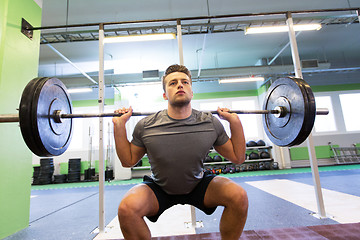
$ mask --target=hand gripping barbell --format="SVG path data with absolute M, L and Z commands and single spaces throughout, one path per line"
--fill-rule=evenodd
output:
M 108 117 L 121 116 L 121 114 L 115 113 L 81 114 L 73 114 L 71 100 L 65 85 L 58 78 L 45 78 L 36 78 L 30 81 L 25 88 L 22 94 L 19 109 L 19 114 L 8 114 L 0 115 L 0 122 L 20 122 L 20 126 L 23 138 L 28 147 L 34 154 L 42 157 L 49 156 L 56 156 L 60 155 L 66 151 L 71 141 L 73 124 L 72 118 Z M 315 115 L 324 115 L 328 114 L 328 109 L 316 109 L 314 96 L 310 87 L 304 80 L 296 78 L 280 78 L 273 83 L 268 90 L 263 105 L 263 110 L 248 110 L 230 111 L 239 114 L 262 114 L 264 129 L 267 135 L 272 142 L 279 146 L 293 146 L 302 143 L 309 135 L 313 127 L 315 119 Z M 132 112 L 133 116 L 149 115 L 153 113 L 139 112 Z M 213 114 L 217 114 L 217 111 L 212 111 Z

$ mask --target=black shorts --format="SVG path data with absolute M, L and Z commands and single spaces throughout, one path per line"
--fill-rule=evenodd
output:
M 152 222 L 156 222 L 161 214 L 166 210 L 171 207 L 178 204 L 188 204 L 193 206 L 199 209 L 208 215 L 212 214 L 216 209 L 216 207 L 212 208 L 206 208 L 204 205 L 204 199 L 206 190 L 210 182 L 216 175 L 204 173 L 204 177 L 203 178 L 194 189 L 193 191 L 188 194 L 180 195 L 171 195 L 162 190 L 162 188 L 154 182 L 152 178 L 148 176 L 144 176 L 143 183 L 150 187 L 155 194 L 157 198 L 159 205 L 159 210 L 157 214 L 153 216 L 146 216 Z

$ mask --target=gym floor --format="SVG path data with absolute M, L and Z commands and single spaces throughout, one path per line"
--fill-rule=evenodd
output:
M 290 232 L 289 228 L 304 233 L 312 228 L 321 229 L 325 227 L 319 225 L 332 225 L 330 229 L 343 229 L 351 223 L 360 223 L 360 165 L 352 165 L 319 167 L 322 190 L 327 218 L 322 219 L 316 216 L 317 207 L 311 172 L 310 168 L 300 168 L 281 170 L 246 172 L 225 175 L 240 184 L 247 191 L 250 203 L 245 231 L 241 239 L 275 239 L 281 228 Z M 94 239 L 98 240 L 107 239 L 122 239 L 116 216 L 118 205 L 125 193 L 133 186 L 141 181 L 140 179 L 123 181 L 114 181 L 106 184 L 105 191 L 105 222 L 107 226 L 104 234 L 96 234 L 98 223 L 98 184 L 94 182 L 33 186 L 31 193 L 30 222 L 29 227 L 4 239 L 8 240 L 19 239 L 25 240 L 29 239 Z M 197 234 L 204 237 L 190 239 L 218 239 L 218 226 L 222 211 L 222 207 L 218 207 L 214 214 L 207 216 L 196 209 L 197 228 L 191 228 L 191 211 L 189 206 L 178 205 L 164 213 L 160 218 L 158 223 L 150 226 L 154 237 L 177 235 Z M 251 238 L 251 234 L 262 232 L 273 234 L 272 238 L 268 236 L 263 238 Z M 309 239 L 300 237 L 295 239 Z M 331 239 L 325 237 L 317 239 Z M 171 239 L 182 239 L 175 237 Z

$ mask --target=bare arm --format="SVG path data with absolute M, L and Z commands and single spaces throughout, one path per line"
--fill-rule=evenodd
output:
M 132 144 L 128 141 L 127 136 L 125 125 L 131 116 L 132 112 L 132 108 L 127 109 L 123 108 L 115 111 L 115 113 L 120 113 L 124 114 L 120 117 L 115 117 L 112 119 L 114 126 L 114 135 L 116 151 L 121 163 L 123 167 L 131 167 L 135 165 L 144 155 L 146 153 L 146 149 Z
M 236 113 L 229 113 L 229 109 L 223 108 L 218 108 L 218 112 L 220 117 L 228 121 L 230 125 L 231 134 L 231 138 L 224 144 L 219 146 L 214 146 L 215 150 L 225 158 L 236 164 L 242 164 L 245 160 L 245 156 L 246 146 L 244 134 L 242 125 L 240 120 Z

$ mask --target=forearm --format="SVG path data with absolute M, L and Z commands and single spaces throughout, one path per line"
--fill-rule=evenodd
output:
M 243 128 L 241 122 L 239 118 L 234 118 L 229 121 L 230 125 L 231 135 L 231 140 L 234 156 L 233 162 L 239 164 L 244 162 L 245 160 L 245 156 L 246 146 Z
M 127 138 L 127 134 L 125 124 L 125 123 L 120 122 L 122 123 L 114 123 L 114 135 L 116 152 L 121 163 L 123 167 L 130 167 L 136 164 L 137 163 L 133 161 L 131 151 L 131 144 Z

